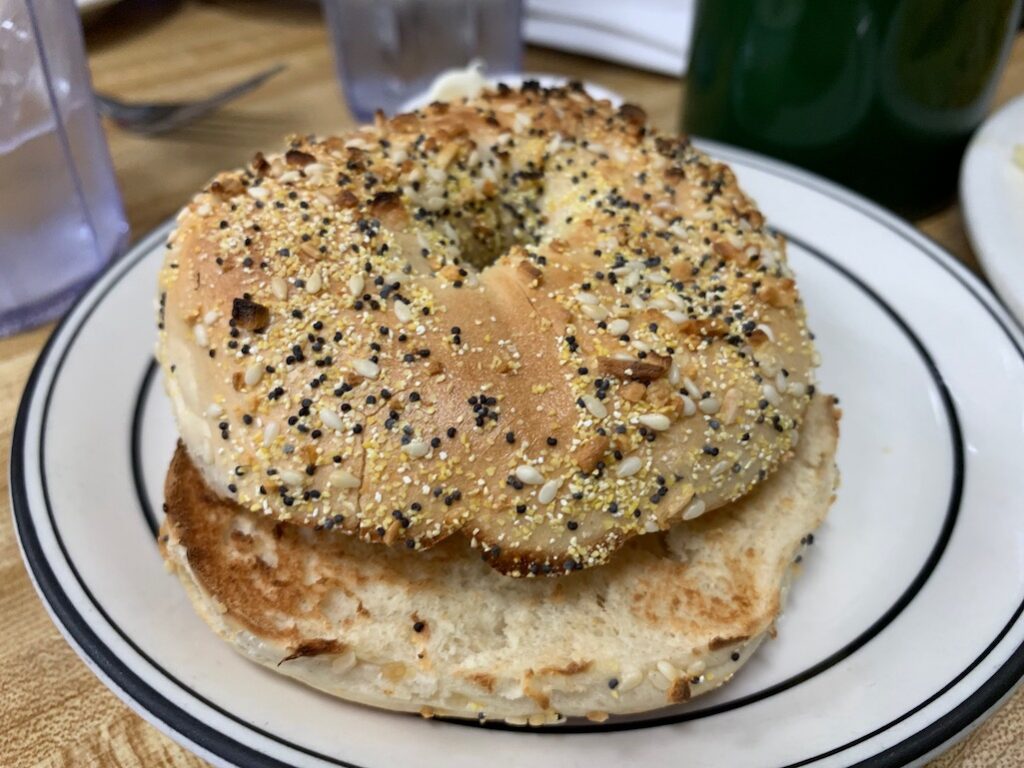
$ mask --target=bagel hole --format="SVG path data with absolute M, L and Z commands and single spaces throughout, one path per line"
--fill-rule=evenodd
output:
M 479 230 L 459 233 L 459 257 L 463 267 L 477 271 L 482 271 L 496 262 L 515 246 L 535 246 L 538 242 L 536 238 L 527 236 L 520 227 L 509 224 L 500 229 L 483 232 Z
M 533 247 L 539 244 L 538 233 L 547 222 L 541 211 L 541 199 L 545 190 L 538 180 L 522 181 L 521 195 L 515 203 L 484 199 L 477 200 L 464 210 L 446 211 L 432 221 L 434 228 L 447 237 L 458 253 L 457 265 L 471 271 L 479 272 L 492 265 L 516 246 Z

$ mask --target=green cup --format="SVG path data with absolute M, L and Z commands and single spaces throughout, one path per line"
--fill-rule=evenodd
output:
M 954 196 L 960 159 L 968 140 L 988 110 L 1020 16 L 1021 0 L 701 0 L 698 4 L 682 125 L 688 133 L 745 147 L 792 162 L 840 182 L 907 216 L 921 216 L 946 205 Z

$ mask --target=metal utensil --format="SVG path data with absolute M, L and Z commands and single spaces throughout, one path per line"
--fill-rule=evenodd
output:
M 96 93 L 97 104 L 99 112 L 125 130 L 148 135 L 164 133 L 196 120 L 216 110 L 233 100 L 251 91 L 284 69 L 285 65 L 279 64 L 203 100 L 190 102 L 127 102 L 102 94 Z

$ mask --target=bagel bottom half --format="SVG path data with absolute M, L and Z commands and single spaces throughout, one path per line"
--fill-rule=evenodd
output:
M 364 543 L 342 534 L 294 526 L 251 513 L 209 491 L 180 443 L 166 481 L 167 517 L 160 540 L 166 560 L 181 579 L 194 606 L 215 631 L 248 658 L 344 699 L 394 710 L 535 724 L 552 723 L 566 716 L 604 717 L 656 709 L 708 691 L 729 680 L 772 629 L 783 603 L 797 556 L 832 504 L 838 476 L 834 461 L 838 430 L 833 398 L 819 395 L 811 401 L 794 456 L 747 497 L 703 517 L 632 541 L 607 564 L 558 578 L 513 579 L 494 572 L 464 539 L 452 538 L 425 552 L 409 553 Z

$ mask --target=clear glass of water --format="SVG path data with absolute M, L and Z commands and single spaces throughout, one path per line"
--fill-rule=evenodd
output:
M 60 316 L 109 260 L 122 251 L 127 241 L 128 229 L 109 154 L 95 108 L 76 3 L 66 0 L 0 0 L 0 337 Z
M 522 63 L 521 0 L 321 0 L 334 46 L 336 66 L 350 110 L 359 121 L 370 121 L 378 108 L 391 115 L 406 101 L 427 89 L 438 74 L 449 69 L 467 67 L 474 59 L 482 61 L 484 71 L 489 74 L 519 73 Z

